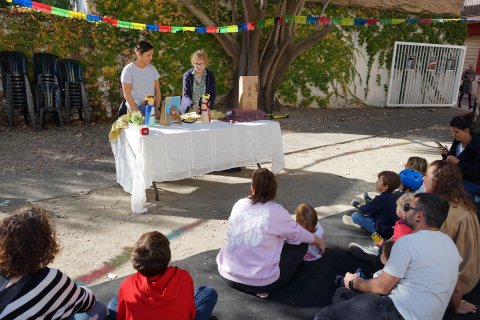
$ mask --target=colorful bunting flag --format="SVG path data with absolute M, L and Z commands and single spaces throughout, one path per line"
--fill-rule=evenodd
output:
M 271 19 L 266 19 L 265 21 L 265 25 L 266 27 L 271 26 L 273 26 L 275 22 L 275 19 L 273 18 L 269 18 Z
M 305 16 L 295 16 L 294 22 L 297 24 L 307 24 L 307 17 Z
M 211 27 L 206 27 L 206 33 L 217 33 L 218 28 L 216 27 L 209 26 Z
M 206 27 L 196 27 L 194 31 L 197 33 L 201 34 L 205 34 L 206 32 Z
M 186 32 L 207 33 L 211 34 L 216 33 L 235 33 L 243 31 L 251 31 L 285 23 L 306 24 L 310 25 L 317 24 L 327 25 L 331 24 L 341 26 L 361 26 L 374 24 L 393 25 L 397 25 L 405 23 L 417 23 L 426 24 L 456 22 L 479 22 L 480 18 L 472 17 L 452 19 L 446 19 L 440 18 L 432 19 L 422 18 L 424 19 L 410 18 L 403 19 L 391 18 L 334 18 L 318 16 L 298 16 L 288 15 L 284 17 L 280 16 L 263 20 L 250 22 L 245 22 L 238 25 L 220 26 L 200 26 L 196 27 L 184 26 L 165 26 L 117 20 L 112 18 L 96 16 L 49 6 L 49 5 L 30 0 L 6 0 L 6 2 L 59 16 L 86 20 L 93 23 L 106 22 L 113 26 L 130 29 L 143 30 L 166 33 L 176 33 L 182 31 Z
M 318 24 L 322 24 L 326 25 L 330 24 L 330 18 L 326 17 L 318 17 Z
M 31 8 L 40 11 L 47 12 L 51 12 L 53 15 L 52 8 L 52 7 L 48 5 L 41 3 L 32 1 L 32 4 Z M 53 8 L 56 9 L 60 9 L 58 8 Z M 63 10 L 62 8 L 61 10 Z
M 146 30 L 157 32 L 159 32 L 159 26 L 150 24 L 146 24 Z
M 58 16 L 66 17 L 70 17 L 69 12 L 70 11 L 63 9 L 54 7 L 51 9 L 51 13 Z
M 341 21 L 341 25 L 344 26 L 353 26 L 354 24 L 354 19 L 352 18 L 342 18 Z
M 159 26 L 159 32 L 167 33 L 171 33 L 172 31 L 172 27 L 170 26 Z
M 117 26 L 121 28 L 131 29 L 132 28 L 131 23 L 131 22 L 119 20 L 117 20 Z
M 141 30 L 146 30 L 146 24 L 136 23 L 132 23 L 131 27 L 132 29 Z
M 106 22 L 112 25 L 113 26 L 118 26 L 118 22 L 117 20 L 105 17 L 102 17 L 102 21 Z
M 318 22 L 317 18 L 319 17 L 315 16 L 307 16 L 306 19 L 306 24 L 310 25 L 313 24 L 317 24 L 317 20 Z
M 330 22 L 335 25 L 341 25 L 342 21 L 342 18 L 330 18 Z
M 74 18 L 85 20 L 86 20 L 86 14 L 79 12 L 72 11 L 68 11 L 69 17 Z
M 355 18 L 354 21 L 354 25 L 357 26 L 362 26 L 366 24 L 367 23 L 367 19 L 361 18 Z
M 230 25 L 232 26 L 227 26 L 227 32 L 230 33 L 234 33 L 238 32 L 239 28 L 239 26 L 235 25 Z

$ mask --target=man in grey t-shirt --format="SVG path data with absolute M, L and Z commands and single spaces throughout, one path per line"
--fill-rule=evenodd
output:
M 449 204 L 437 195 L 422 193 L 415 196 L 411 204 L 405 205 L 405 224 L 412 228 L 414 232 L 398 239 L 394 245 L 389 259 L 382 273 L 378 278 L 363 280 L 350 273 L 345 274 L 345 288 L 339 288 L 335 293 L 332 305 L 324 308 L 315 315 L 315 320 L 328 319 L 350 319 L 354 316 L 358 319 L 378 319 L 382 318 L 395 319 L 442 319 L 457 284 L 459 267 L 462 260 L 455 245 L 449 236 L 438 231 L 448 215 Z

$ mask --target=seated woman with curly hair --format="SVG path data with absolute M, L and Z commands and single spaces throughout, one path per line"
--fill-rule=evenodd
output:
M 0 319 L 87 319 L 92 318 L 100 320 L 106 318 L 106 309 L 104 305 L 96 301 L 94 294 L 88 289 L 77 285 L 67 276 L 58 270 L 47 267 L 54 259 L 60 248 L 56 238 L 54 227 L 49 221 L 46 211 L 37 206 L 20 208 L 15 214 L 4 219 L 0 224 Z

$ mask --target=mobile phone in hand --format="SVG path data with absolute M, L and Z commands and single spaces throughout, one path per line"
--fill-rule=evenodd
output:
M 445 146 L 440 143 L 436 141 L 435 142 L 439 148 L 443 149 L 448 151 L 448 150 Z

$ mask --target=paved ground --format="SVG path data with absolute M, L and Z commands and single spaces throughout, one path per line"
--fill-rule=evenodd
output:
M 32 202 L 48 209 L 55 221 L 63 249 L 53 264 L 73 277 L 91 284 L 105 282 L 108 272 L 123 276 L 134 272 L 128 261 L 129 249 L 142 233 L 156 228 L 170 237 L 174 260 L 183 259 L 204 251 L 219 248 L 224 241 L 228 216 L 234 202 L 248 193 L 250 176 L 255 167 L 249 167 L 236 174 L 217 173 L 175 182 L 161 183 L 160 201 L 155 203 L 151 189 L 147 194 L 150 207 L 147 214 L 135 215 L 130 212 L 129 197 L 116 183 L 113 156 L 108 152 L 107 125 L 98 125 L 94 136 L 74 128 L 50 129 L 61 133 L 56 151 L 49 151 L 48 157 L 37 150 L 32 155 L 27 148 L 12 160 L 13 148 L 25 147 L 20 143 L 8 143 L 14 135 L 23 137 L 26 145 L 34 145 L 50 139 L 48 131 L 19 130 L 15 131 L 0 131 L 0 153 L 6 160 L 0 170 L 0 218 L 5 217 L 20 203 Z M 359 113 L 357 117 L 344 117 L 341 109 L 322 113 L 318 110 L 303 110 L 302 116 L 291 110 L 291 118 L 281 120 L 286 166 L 285 170 L 279 176 L 278 200 L 291 212 L 299 202 L 308 202 L 318 209 L 320 217 L 352 209 L 348 205 L 352 198 L 374 188 L 377 173 L 383 170 L 400 171 L 410 155 L 424 156 L 429 162 L 439 158 L 434 147 L 434 140 L 450 145 L 451 139 L 447 125 L 451 117 L 466 111 L 458 109 L 358 109 L 344 113 Z M 83 158 L 70 156 L 69 146 L 80 139 Z M 330 117 L 332 121 L 315 121 L 319 114 Z M 327 230 L 328 237 L 334 237 L 340 230 Z M 8 166 L 13 162 L 22 164 L 26 170 L 18 170 L 18 166 Z M 32 169 L 29 163 L 42 163 L 41 168 Z M 100 155 L 94 153 L 95 148 L 101 149 Z

